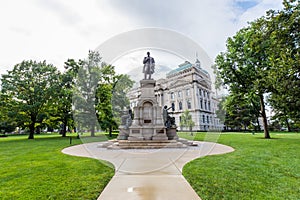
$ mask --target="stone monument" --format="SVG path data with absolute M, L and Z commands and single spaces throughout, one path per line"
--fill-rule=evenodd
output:
M 154 92 L 155 84 L 155 80 L 148 79 L 140 80 L 141 90 L 141 95 L 138 101 L 137 106 L 133 108 L 134 110 L 134 118 L 132 124 L 129 128 L 129 135 L 128 140 L 167 140 L 166 130 L 163 122 L 162 115 L 162 110 L 157 101 Z
M 151 76 L 154 72 L 155 66 L 154 58 L 150 57 L 150 53 L 148 51 L 146 56 L 143 61 L 144 66 L 143 67 L 144 79 L 140 81 L 140 96 L 137 105 L 133 109 L 133 114 L 130 108 L 126 111 L 122 117 L 122 122 L 119 128 L 119 134 L 117 140 L 111 145 L 107 148 L 135 149 L 156 148 L 179 148 L 186 147 L 186 145 L 179 141 L 176 131 L 175 119 L 170 116 L 166 105 L 163 110 L 159 105 L 155 96 L 155 87 L 156 81 L 151 78 Z M 171 106 L 172 110 L 174 110 L 174 105 Z
M 119 140 L 127 140 L 129 135 L 129 127 L 131 126 L 132 122 L 132 117 L 133 119 L 132 115 L 133 117 L 132 111 L 129 107 L 128 110 L 124 111 L 123 110 L 123 115 L 121 117 L 121 123 L 119 127 L 119 134 L 117 138 Z

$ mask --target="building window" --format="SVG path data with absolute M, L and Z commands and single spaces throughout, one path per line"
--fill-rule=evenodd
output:
M 178 97 L 182 97 L 182 92 L 180 91 L 178 91 Z
M 187 89 L 186 91 L 186 95 L 189 96 L 190 96 L 190 89 Z
M 172 111 L 175 111 L 175 103 L 173 102 L 172 101 L 171 106 Z
M 179 105 L 179 110 L 182 110 L 182 102 L 180 100 Z
M 208 109 L 210 112 L 211 109 L 211 105 L 209 101 L 208 103 Z
M 205 110 L 207 110 L 207 102 L 205 100 L 204 105 Z
M 207 116 L 207 123 L 209 123 L 209 116 Z
M 205 98 L 206 94 L 206 91 L 203 90 L 203 95 Z
M 204 100 L 200 99 L 200 108 L 203 109 L 203 101 Z
M 207 98 L 210 98 L 210 94 L 211 93 L 207 92 Z
M 191 101 L 189 100 L 187 100 L 187 108 L 190 109 L 191 109 Z
M 171 99 L 174 99 L 174 95 L 175 96 L 173 92 L 171 94 Z
M 204 124 L 205 122 L 205 115 L 202 115 L 202 120 Z
M 202 96 L 202 89 L 199 89 L 199 95 Z

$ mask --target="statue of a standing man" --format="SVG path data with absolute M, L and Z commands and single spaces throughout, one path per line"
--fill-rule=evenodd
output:
M 155 67 L 155 63 L 154 58 L 150 57 L 150 52 L 147 52 L 147 57 L 144 57 L 143 64 L 144 64 L 143 71 L 144 75 L 144 79 L 152 79 L 151 78 L 151 76 L 154 72 Z M 148 74 L 148 78 L 147 77 Z

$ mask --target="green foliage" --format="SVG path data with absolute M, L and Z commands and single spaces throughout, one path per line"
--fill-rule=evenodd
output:
M 58 74 L 57 68 L 52 65 L 45 62 L 28 61 L 24 61 L 19 64 L 15 65 L 13 70 L 9 71 L 8 70 L 8 74 L 3 75 L 1 80 L 2 88 L 1 98 L 8 104 L 4 105 L 9 107 L 11 112 L 16 116 L 15 120 L 22 126 L 27 126 L 30 130 L 29 139 L 33 139 L 36 125 L 38 119 L 38 115 L 44 112 L 47 106 L 56 100 L 59 83 Z
M 192 116 L 191 116 L 189 111 L 187 110 L 186 109 L 182 115 L 181 114 L 180 127 L 184 127 L 189 128 L 190 132 L 192 129 L 194 125 L 195 127 L 195 123 L 192 119 Z
M 290 123 L 295 123 L 300 122 L 300 113 L 299 109 L 300 103 L 300 44 L 300 8 L 299 1 L 292 0 L 294 1 L 284 1 L 285 8 L 283 10 L 275 12 L 275 11 L 267 13 L 271 22 L 268 27 L 271 32 L 271 42 L 274 47 L 270 52 L 269 50 L 270 62 L 272 67 L 269 74 L 270 80 L 270 87 L 273 87 L 273 91 L 270 97 L 270 103 L 275 114 L 274 119 L 279 121 L 291 130 Z
M 89 51 L 88 59 L 84 60 L 80 60 L 77 62 L 74 61 L 78 67 L 78 72 L 75 84 L 74 92 L 73 97 L 73 101 L 75 109 L 75 118 L 78 126 L 83 127 L 85 126 L 89 128 L 92 136 L 95 134 L 95 129 L 98 124 L 98 122 L 95 108 L 96 104 L 95 95 L 96 97 L 96 92 L 99 82 L 108 78 L 104 76 L 108 75 L 103 73 L 106 71 L 102 68 L 102 64 L 100 54 L 97 52 Z
M 7 121 L 1 121 L 0 126 L 0 133 L 6 134 L 4 133 L 10 133 L 16 130 L 16 124 L 13 122 L 8 123 Z
M 125 74 L 120 74 L 122 75 L 117 75 L 117 79 L 113 86 L 113 90 L 112 92 L 113 94 L 112 99 L 113 111 L 115 114 L 116 115 L 121 116 L 124 109 L 125 108 L 129 106 L 129 100 L 127 96 L 127 94 L 132 87 L 134 83 L 134 81 L 130 79 L 130 77 L 129 76 Z
M 11 110 L 9 106 L 7 106 L 8 101 L 9 100 L 5 98 L 5 96 L 0 93 L 0 133 L 4 133 L 3 134 L 12 132 L 16 130 L 17 124 L 14 118 L 16 118 L 13 116 L 14 114 Z
M 117 129 L 120 122 L 120 118 L 123 110 L 129 106 L 129 100 L 126 95 L 128 91 L 132 86 L 134 82 L 130 79 L 128 75 L 116 75 L 114 71 L 114 67 L 110 65 L 104 66 L 102 67 L 106 68 L 106 73 L 112 75 L 110 79 L 106 79 L 106 82 L 103 81 L 99 83 L 96 93 L 96 106 L 97 114 L 100 126 L 104 130 L 109 130 L 109 134 L 111 135 L 113 129 Z
M 90 128 L 92 137 L 95 133 L 95 128 L 98 128 L 100 123 L 101 128 L 105 129 L 109 128 L 111 134 L 112 129 L 117 127 L 118 117 L 120 112 L 129 105 L 129 101 L 126 95 L 127 90 L 132 87 L 133 83 L 127 75 L 117 75 L 113 66 L 101 62 L 101 58 L 98 52 L 89 51 L 88 59 L 76 61 L 73 59 L 68 59 L 65 63 L 65 73 L 59 73 L 55 67 L 44 62 L 26 61 L 16 65 L 12 71 L 2 77 L 2 86 L 0 108 L 1 115 L 0 116 L 1 121 L 0 128 L 3 132 L 11 131 L 17 127 L 24 128 L 29 127 L 30 131 L 29 139 L 33 139 L 35 132 L 39 134 L 43 128 L 59 128 L 62 136 L 66 136 L 67 126 L 70 130 L 76 127 L 81 128 Z M 77 120 L 77 125 L 74 120 L 73 115 Z
M 300 118 L 299 109 L 300 103 L 299 99 L 300 95 L 299 62 L 299 42 L 300 38 L 299 33 L 300 26 L 299 19 L 299 2 L 292 0 L 289 1 L 285 0 L 284 3 L 285 8 L 280 11 L 268 11 L 266 15 L 250 23 L 248 27 L 242 29 L 235 34 L 232 38 L 228 38 L 226 52 L 220 53 L 217 57 L 215 63 L 214 70 L 217 76 L 217 85 L 220 87 L 221 83 L 227 87 L 231 93 L 240 95 L 247 96 L 247 99 L 259 98 L 260 106 L 260 114 L 263 119 L 264 130 L 266 139 L 270 137 L 268 131 L 267 120 L 265 110 L 265 95 L 269 93 L 270 102 L 274 109 L 277 119 L 282 119 L 287 122 L 289 118 L 297 122 Z M 254 100 L 252 103 L 255 108 Z
M 73 93 L 75 82 L 77 75 L 79 67 L 76 62 L 72 59 L 68 59 L 65 63 L 65 72 L 59 76 L 60 86 L 60 88 L 58 92 L 58 97 L 56 102 L 52 104 L 52 105 L 49 109 L 49 116 L 47 120 L 48 126 L 53 127 L 60 128 L 61 133 L 64 138 L 66 136 L 67 126 L 71 131 L 75 126 L 73 116 L 72 107 L 72 103 Z M 59 123 L 60 125 L 61 126 L 57 127 Z
M 183 174 L 194 189 L 202 199 L 217 200 L 221 199 L 240 200 L 265 199 L 281 200 L 282 199 L 299 199 L 300 177 L 300 163 L 299 150 L 300 134 L 271 133 L 275 139 L 267 140 L 262 140 L 263 134 L 257 134 L 233 133 L 231 134 L 222 134 L 217 142 L 234 147 L 235 151 L 231 153 L 223 155 L 208 156 L 196 159 L 184 166 L 183 170 Z M 206 137 L 204 133 L 197 133 L 196 138 L 202 139 Z M 182 137 L 186 134 L 180 134 Z
M 270 138 L 268 130 L 265 109 L 264 95 L 268 90 L 268 85 L 266 85 L 266 75 L 269 68 L 269 64 L 267 61 L 268 56 L 266 55 L 266 51 L 270 46 L 266 39 L 263 24 L 258 21 L 252 23 L 249 27 L 241 29 L 234 37 L 227 40 L 227 51 L 218 55 L 216 59 L 216 66 L 218 78 L 216 79 L 222 80 L 224 85 L 227 85 L 233 97 L 242 96 L 248 99 L 259 98 L 260 100 L 260 106 L 261 110 L 260 113 L 264 120 L 264 129 L 266 138 Z
M 10 136 L 0 139 L 0 149 L 1 153 L 0 158 L 1 165 L 0 172 L 0 193 L 1 199 L 96 199 L 114 174 L 113 169 L 102 162 L 94 159 L 76 157 L 62 154 L 61 150 L 69 146 L 69 138 L 63 138 L 58 135 L 37 135 L 34 140 L 26 140 L 25 136 Z M 81 140 L 74 139 L 72 144 L 80 144 Z
M 79 60 L 79 62 L 72 61 L 72 65 L 76 65 L 78 70 L 74 92 L 73 100 L 75 107 L 75 117 L 78 124 L 80 127 L 86 126 L 90 128 L 92 137 L 94 134 L 95 128 L 98 124 L 104 131 L 108 129 L 110 134 L 112 134 L 112 130 L 118 127 L 117 121 L 120 121 L 119 114 L 123 109 L 129 105 L 129 101 L 125 93 L 132 87 L 133 83 L 127 75 L 120 75 L 116 74 L 114 66 L 105 64 L 106 63 L 101 62 L 101 58 L 98 52 L 89 51 L 88 60 Z
M 222 101 L 221 100 L 220 104 L 225 111 L 226 112 L 225 116 L 225 120 L 224 123 L 226 127 L 230 127 L 231 130 L 240 130 L 242 129 L 247 130 L 248 126 L 249 126 L 258 122 L 259 112 L 259 100 L 254 98 L 250 99 L 247 95 L 241 94 L 236 94 L 232 92 Z M 255 106 L 252 105 L 254 104 Z
M 97 114 L 100 125 L 100 127 L 104 130 L 110 129 L 109 130 L 110 135 L 112 133 L 112 129 L 117 128 L 116 119 L 113 117 L 115 117 L 113 114 L 113 109 L 111 101 L 112 99 L 112 92 L 113 88 L 112 84 L 107 83 L 105 84 L 99 84 L 97 89 L 96 98 L 96 106 Z

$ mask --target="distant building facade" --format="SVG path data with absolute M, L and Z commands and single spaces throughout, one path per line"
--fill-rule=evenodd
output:
M 179 130 L 188 130 L 185 128 L 179 127 L 181 116 L 185 110 L 189 110 L 190 113 L 195 124 L 193 131 L 221 130 L 223 127 L 216 115 L 217 106 L 219 102 L 212 90 L 212 86 L 211 79 L 208 72 L 201 68 L 200 60 L 199 62 L 198 58 L 194 64 L 187 61 L 185 63 L 181 64 L 175 69 L 167 73 L 165 79 L 160 79 L 156 81 L 155 94 L 161 107 L 166 106 L 171 107 L 173 103 L 175 106 L 175 111 L 171 114 L 174 118 Z M 132 108 L 136 105 L 140 92 L 139 87 L 131 90 L 128 94 L 130 101 L 130 105 Z

